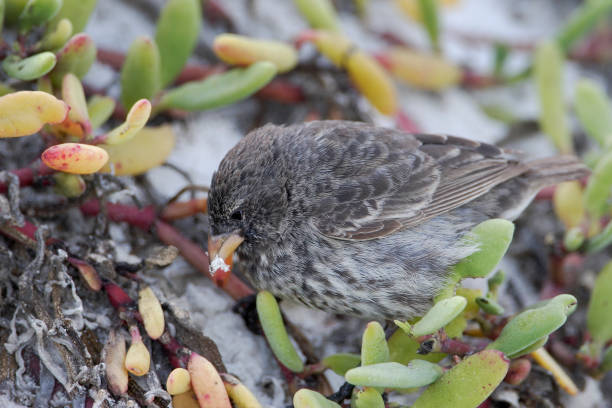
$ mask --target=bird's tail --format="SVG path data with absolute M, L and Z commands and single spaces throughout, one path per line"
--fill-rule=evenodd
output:
M 538 189 L 566 181 L 580 179 L 586 177 L 591 173 L 589 168 L 576 157 L 571 155 L 564 155 L 534 160 L 526 163 L 530 168 L 525 174 L 529 179 Z

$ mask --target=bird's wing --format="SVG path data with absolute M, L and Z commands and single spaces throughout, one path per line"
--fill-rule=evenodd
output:
M 318 167 L 314 172 L 312 197 L 315 203 L 312 209 L 312 222 L 319 231 L 329 237 L 350 240 L 368 240 L 388 235 L 400 229 L 416 225 L 428 219 L 458 207 L 478 197 L 497 185 L 526 171 L 526 167 L 517 160 L 507 156 L 501 149 L 491 145 L 445 135 L 412 135 L 389 129 L 339 122 L 338 126 L 322 129 L 314 139 L 310 148 L 313 153 L 309 165 Z

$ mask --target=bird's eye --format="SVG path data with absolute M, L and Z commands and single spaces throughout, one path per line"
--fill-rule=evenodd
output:
M 230 219 L 237 221 L 241 221 L 243 217 L 243 213 L 241 210 L 237 210 L 231 213 L 233 214 L 230 215 Z

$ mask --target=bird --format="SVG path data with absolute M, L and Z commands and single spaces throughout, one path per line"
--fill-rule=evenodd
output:
M 515 152 L 464 138 L 441 134 L 413 134 L 359 122 L 329 120 L 285 126 L 268 124 L 247 134 L 226 154 L 213 174 L 208 199 L 209 232 L 208 243 L 211 273 L 225 265 L 222 260 L 235 253 L 234 265 L 257 290 L 267 290 L 281 299 L 288 299 L 331 313 L 386 320 L 411 319 L 422 315 L 431 307 L 434 297 L 445 287 L 453 265 L 479 249 L 463 238 L 474 226 L 490 218 L 515 219 L 543 187 L 587 176 L 590 171 L 577 157 L 569 155 L 530 160 Z

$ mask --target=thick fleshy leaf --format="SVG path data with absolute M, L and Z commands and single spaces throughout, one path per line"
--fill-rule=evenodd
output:
M 107 174 L 113 167 L 115 175 L 136 175 L 141 174 L 154 167 L 161 165 L 171 153 L 174 146 L 176 137 L 171 126 L 167 125 L 158 127 L 145 127 L 130 140 L 119 145 L 101 145 L 108 153 L 110 157 L 108 164 L 100 170 Z
M 63 18 L 57 24 L 54 30 L 47 32 L 42 39 L 40 45 L 40 49 L 45 50 L 55 50 L 60 48 L 64 46 L 71 36 L 73 32 L 73 28 L 72 24 L 69 19 Z
M 63 4 L 61 9 L 49 24 L 51 28 L 55 28 L 61 19 L 66 18 L 72 23 L 73 31 L 75 34 L 83 31 L 96 5 L 98 0 L 63 0 Z
M 96 47 L 91 38 L 87 34 L 81 33 L 72 37 L 57 54 L 57 63 L 54 70 L 51 73 L 51 80 L 55 86 L 60 86 L 62 80 L 65 74 L 72 73 L 80 79 L 88 72 L 96 57 Z
M 384 330 L 378 322 L 373 321 L 373 322 L 368 323 L 362 337 L 361 358 L 361 365 L 367 365 L 381 363 L 389 361 L 389 351 Z
M 571 134 L 569 130 L 567 121 L 563 94 L 562 77 L 564 62 L 564 58 L 557 43 L 553 42 L 544 42 L 539 44 L 535 52 L 534 69 L 534 77 L 538 90 L 540 105 L 540 116 L 539 120 L 542 131 L 548 135 L 557 148 L 562 153 L 573 153 L 573 148 Z
M 161 58 L 161 82 L 163 88 L 174 80 L 184 66 L 195 47 L 201 25 L 201 11 L 200 0 L 169 0 L 164 7 L 157 22 L 157 30 L 155 36 L 155 41 L 158 45 Z
M 437 0 L 418 0 L 419 4 L 419 9 L 423 24 L 428 34 L 432 49 L 436 50 L 440 50 L 439 39 L 439 28 L 438 15 Z
M 157 110 L 172 108 L 190 111 L 211 109 L 224 106 L 246 98 L 265 86 L 276 74 L 276 67 L 272 62 L 262 61 L 245 68 L 236 68 L 224 73 L 213 75 L 201 81 L 187 83 L 164 94 L 157 106 Z
M 75 143 L 62 143 L 48 148 L 42 153 L 41 158 L 46 165 L 51 168 L 60 171 L 73 174 L 89 174 L 94 173 L 101 169 L 108 160 L 109 156 L 105 150 L 97 146 Z
M 478 305 L 485 313 L 493 315 L 502 315 L 504 312 L 504 308 L 494 299 L 490 297 L 479 297 L 475 299 Z
M 568 316 L 575 310 L 577 302 L 574 296 L 563 294 L 542 303 L 533 308 L 524 311 L 514 317 L 503 329 L 498 338 L 487 346 L 487 349 L 493 349 L 501 351 L 506 355 L 511 358 L 518 354 L 523 350 L 545 337 L 556 330 L 564 324 Z
M 188 369 L 191 379 L 191 385 L 199 403 L 201 408 L 231 408 L 231 404 L 226 390 L 224 386 L 223 382 L 215 368 L 207 359 L 201 356 L 196 353 L 192 353 L 188 363 Z
M 82 129 L 84 135 L 88 135 L 92 129 L 89 117 L 85 95 L 81 82 L 74 74 L 68 73 L 70 74 L 65 75 L 62 84 L 62 98 L 71 107 L 68 117 L 72 122 L 79 124 Z
M 411 334 L 416 337 L 422 336 L 435 333 L 449 323 L 464 310 L 467 304 L 467 300 L 461 296 L 455 296 L 450 298 L 440 300 L 416 323 L 411 327 Z
M 89 116 L 92 129 L 97 129 L 108 120 L 111 116 L 113 112 L 115 107 L 115 103 L 114 99 L 109 97 L 98 95 L 94 95 L 89 99 L 87 106 Z
M 347 371 L 352 368 L 359 366 L 361 362 L 361 358 L 359 354 L 345 353 L 338 353 L 340 354 L 335 354 L 325 357 L 322 361 L 323 364 L 339 375 L 344 376 Z
M 293 404 L 295 408 L 342 408 L 338 404 L 326 398 L 318 392 L 310 390 L 304 388 L 299 390 L 294 394 L 293 399 Z
M 553 198 L 553 207 L 556 215 L 564 224 L 566 229 L 570 229 L 581 225 L 585 216 L 585 210 L 583 202 L 583 190 L 579 181 L 568 181 L 557 185 Z
M 56 55 L 50 52 L 41 52 L 41 53 L 33 55 L 24 59 L 21 59 L 16 56 L 11 56 L 5 59 L 2 64 L 3 70 L 10 76 L 17 79 L 27 81 L 33 80 L 42 77 L 53 69 L 56 64 Z
M 438 91 L 458 84 L 461 79 L 462 73 L 461 69 L 457 66 L 439 56 L 420 53 L 415 52 L 414 50 L 403 47 L 395 47 L 388 52 L 380 56 L 381 62 L 388 67 L 392 74 L 400 80 L 408 84 L 421 89 Z
M 181 394 L 187 392 L 191 390 L 191 380 L 189 372 L 183 368 L 175 368 L 168 376 L 166 383 L 166 389 L 170 395 L 174 395 Z
M 121 72 L 121 101 L 124 107 L 130 107 L 137 101 L 141 99 L 152 99 L 161 88 L 160 56 L 158 48 L 155 42 L 149 37 L 143 36 L 136 39 L 132 44 L 126 56 Z
M 310 31 L 304 35 L 304 38 L 313 42 L 321 54 L 327 57 L 334 64 L 339 67 L 343 66 L 345 59 L 348 55 L 353 47 L 352 42 L 345 36 L 341 34 L 325 30 L 313 30 L 315 31 Z
M 331 0 L 293 0 L 302 15 L 307 21 L 312 28 L 329 30 L 333 31 L 337 31 L 339 26 L 335 9 Z
M 6 25 L 11 26 L 17 23 L 18 19 L 25 7 L 29 0 L 5 0 L 4 3 L 5 7 L 4 18 Z
M 608 98 L 604 90 L 591 80 L 583 79 L 577 83 L 575 98 L 575 109 L 578 117 L 587 134 L 601 145 L 606 147 L 612 145 L 612 104 Z
M 105 366 L 106 379 L 109 385 L 109 388 L 114 395 L 121 395 L 127 392 L 128 386 L 128 373 L 125 367 L 124 363 L 126 355 L 126 349 L 125 340 L 123 336 L 114 330 L 110 330 L 105 346 L 104 360 Z
M 473 408 L 478 406 L 491 394 L 504 378 L 509 368 L 509 362 L 500 351 L 492 350 L 484 350 L 465 359 L 448 371 L 432 385 L 428 387 L 412 406 L 412 408 L 437 408 L 442 407 L 465 408 Z
M 140 131 L 144 128 L 149 118 L 151 111 L 151 105 L 149 101 L 145 99 L 142 99 L 134 103 L 128 114 L 124 123 L 114 129 L 106 135 L 103 138 L 104 143 L 110 145 L 123 144 L 131 139 Z
M 86 188 L 86 183 L 80 175 L 76 174 L 71 174 L 59 172 L 52 175 L 55 183 L 55 191 L 60 194 L 66 197 L 71 198 L 75 198 L 81 196 L 85 192 Z
M 290 370 L 294 372 L 299 372 L 303 371 L 304 367 L 303 363 L 290 340 L 285 328 L 278 304 L 272 294 L 266 291 L 262 291 L 257 294 L 256 307 L 260 322 L 266 338 L 274 354 L 279 361 Z
M 18 23 L 21 29 L 28 30 L 35 26 L 46 23 L 58 13 L 62 5 L 62 0 L 29 0 L 19 16 Z
M 132 341 L 132 343 L 128 349 L 125 360 L 125 366 L 127 371 L 136 376 L 141 376 L 145 375 L 149 372 L 151 359 L 149 351 L 140 338 L 138 341 Z
M 235 377 L 231 375 L 223 373 L 221 376 L 227 392 L 231 400 L 236 408 L 262 408 L 262 406 L 250 390 Z
M 66 118 L 69 108 L 64 102 L 47 93 L 38 91 L 23 91 L 13 93 L 0 97 L 0 138 L 5 137 L 16 137 L 28 135 L 35 133 L 41 129 L 44 124 L 49 123 L 60 123 Z
M 383 67 L 371 56 L 363 52 L 358 50 L 347 56 L 345 65 L 351 79 L 357 88 L 380 113 L 387 115 L 394 115 L 397 111 L 397 99 L 395 86 Z
M 511 222 L 503 219 L 492 219 L 483 222 L 476 226 L 472 230 L 465 239 L 470 242 L 478 246 L 478 251 L 459 262 L 454 268 L 455 273 L 462 278 L 471 277 L 475 278 L 480 277 L 486 277 L 499 262 L 507 250 L 512 239 L 515 225 Z
M 612 339 L 612 325 L 610 322 L 610 316 L 612 316 L 612 263 L 608 263 L 600 272 L 595 282 L 591 295 L 587 317 L 587 327 L 591 336 L 595 342 L 602 345 Z
M 584 203 L 587 211 L 593 219 L 599 219 L 605 213 L 608 206 L 607 202 L 609 197 L 612 186 L 612 151 L 608 151 L 598 162 L 587 184 L 584 194 Z
M 139 291 L 138 310 L 141 316 L 146 331 L 151 339 L 158 339 L 163 334 L 165 327 L 165 323 L 164 314 L 160 303 L 152 289 L 149 286 Z
M 562 50 L 567 53 L 573 44 L 585 35 L 595 27 L 597 22 L 604 18 L 612 9 L 612 0 L 596 0 L 584 2 L 581 7 L 578 7 L 558 35 L 557 40 Z
M 352 384 L 371 387 L 394 388 L 414 388 L 424 386 L 433 383 L 441 376 L 443 371 L 441 367 L 436 364 L 423 360 L 414 359 L 407 366 L 394 362 L 382 363 L 354 368 L 348 371 L 345 376 L 347 382 Z
M 219 58 L 227 63 L 235 65 L 250 65 L 259 61 L 268 61 L 275 64 L 279 72 L 285 72 L 294 68 L 297 63 L 298 58 L 296 50 L 291 46 L 280 41 L 262 40 L 234 34 L 225 33 L 216 37 L 213 44 L 213 49 L 215 53 Z
M 365 388 L 365 389 L 356 391 L 353 395 L 351 403 L 351 408 L 385 408 L 385 403 L 380 392 L 373 388 Z
M 420 359 L 436 363 L 442 360 L 447 355 L 444 353 L 434 352 L 423 355 L 416 353 L 420 347 L 420 343 L 416 341 L 413 337 L 409 335 L 403 330 L 396 330 L 394 334 L 389 338 L 388 343 L 390 354 L 390 359 L 391 361 L 406 365 L 411 361 L 415 359 Z
M 591 253 L 593 252 L 597 252 L 603 249 L 612 244 L 612 222 L 609 222 L 603 230 L 597 235 L 591 238 L 587 241 L 586 248 L 587 252 Z

